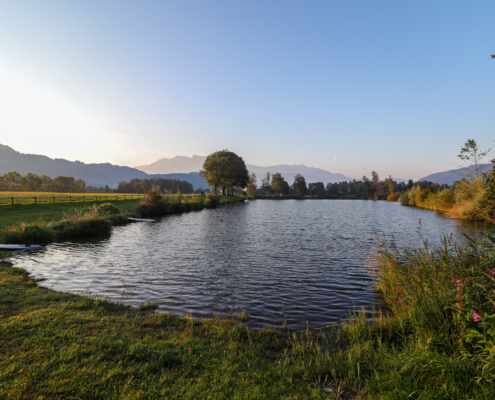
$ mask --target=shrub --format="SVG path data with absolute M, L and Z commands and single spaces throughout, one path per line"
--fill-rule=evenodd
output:
M 220 200 L 218 195 L 215 193 L 211 193 L 206 196 L 206 202 L 207 206 L 211 207 L 215 207 L 219 204 Z
M 40 221 L 30 224 L 26 224 L 24 223 L 19 226 L 13 226 L 7 229 L 0 238 L 0 242 L 6 244 L 46 244 L 54 240 L 54 233 L 47 227 L 45 222 Z
M 453 191 L 449 189 L 442 189 L 444 190 L 440 190 L 437 194 L 436 200 L 438 208 L 445 210 L 447 210 L 451 208 L 454 204 L 455 200 Z
M 485 219 L 486 215 L 481 204 L 485 191 L 485 182 L 481 179 L 477 179 L 470 181 L 465 179 L 455 182 L 454 187 L 454 205 L 447 215 L 456 218 L 476 220 Z
M 402 205 L 409 206 L 409 191 L 405 191 L 407 192 L 403 192 L 400 197 L 400 201 Z
M 410 191 L 409 192 L 409 205 L 412 206 L 419 206 L 418 197 L 421 191 L 421 189 L 419 185 L 412 187 Z
M 121 210 L 113 204 L 111 203 L 105 203 L 99 206 L 99 212 L 101 213 L 113 215 L 114 214 L 120 214 L 121 212 Z
M 76 220 L 67 219 L 53 224 L 49 227 L 55 231 L 57 239 L 61 240 L 64 239 L 86 237 L 102 236 L 109 235 L 111 231 L 111 224 L 105 217 L 88 217 Z
M 395 192 L 390 194 L 387 196 L 387 201 L 395 202 L 399 201 L 401 196 L 399 192 Z

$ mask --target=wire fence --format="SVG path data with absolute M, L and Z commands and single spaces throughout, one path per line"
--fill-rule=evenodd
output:
M 134 194 L 132 195 L 106 195 L 102 196 L 98 195 L 93 195 L 55 196 L 11 197 L 0 197 L 0 205 L 30 204 L 62 203 L 83 202 L 88 202 L 101 201 L 138 199 L 144 197 L 144 194 Z

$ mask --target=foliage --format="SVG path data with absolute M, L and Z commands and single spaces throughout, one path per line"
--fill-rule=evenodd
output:
M 254 173 L 250 173 L 249 175 L 249 179 L 247 187 L 247 195 L 251 197 L 253 197 L 256 195 L 257 183 L 256 174 Z
M 401 194 L 398 192 L 393 192 L 387 196 L 387 201 L 395 202 L 400 201 L 401 197 Z
M 325 193 L 325 187 L 323 183 L 321 182 L 318 182 L 314 183 L 310 183 L 308 186 L 308 192 L 313 196 L 323 196 Z
M 26 191 L 49 192 L 61 192 L 66 193 L 83 192 L 85 189 L 85 183 L 82 179 L 77 180 L 72 177 L 59 176 L 53 179 L 46 175 L 39 176 L 33 173 L 29 173 L 22 176 L 16 172 L 9 172 L 0 177 L 0 191 Z
M 118 193 L 142 193 L 149 190 L 153 190 L 157 192 L 165 192 L 170 191 L 170 193 L 177 193 L 177 190 L 182 193 L 193 193 L 194 189 L 191 183 L 177 179 L 170 179 L 156 178 L 157 177 L 149 179 L 142 179 L 136 178 L 132 179 L 128 182 L 120 182 L 116 190 Z
M 98 207 L 100 215 L 101 213 L 106 214 L 120 214 L 121 212 L 121 210 L 112 203 L 106 203 L 102 204 Z
M 491 172 L 484 175 L 485 181 L 486 183 L 485 190 L 479 201 L 479 207 L 483 210 L 484 218 L 491 221 L 495 221 L 495 165 Z M 495 159 L 490 162 L 495 163 Z
M 222 150 L 211 154 L 206 158 L 202 169 L 199 174 L 202 177 L 207 181 L 208 185 L 214 187 L 215 191 L 220 187 L 222 188 L 222 194 L 225 194 L 225 190 L 228 189 L 228 194 L 232 194 L 237 189 L 241 189 L 247 186 L 249 179 L 249 175 L 243 159 L 236 154 L 227 150 Z
M 458 157 L 470 165 L 475 165 L 475 172 L 474 176 L 470 176 L 472 180 L 477 179 L 481 179 L 481 174 L 480 170 L 479 165 L 482 159 L 489 153 L 491 149 L 485 150 L 480 149 L 477 143 L 474 139 L 468 139 L 463 148 L 462 147 Z
M 304 177 L 300 174 L 296 174 L 294 178 L 293 188 L 296 195 L 297 196 L 301 197 L 307 194 L 308 191 L 306 182 Z
M 287 195 L 289 190 L 289 186 L 280 173 L 275 173 L 272 177 L 271 192 L 276 195 Z

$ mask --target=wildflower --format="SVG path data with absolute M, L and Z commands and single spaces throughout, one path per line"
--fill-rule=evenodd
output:
M 192 353 L 192 348 L 189 348 L 189 352 Z
M 492 272 L 492 274 L 495 274 L 495 269 L 493 269 Z
M 478 322 L 479 316 L 475 310 L 472 314 L 473 316 L 474 321 L 477 322 Z
M 462 282 L 459 280 L 457 280 L 457 283 L 460 284 Z

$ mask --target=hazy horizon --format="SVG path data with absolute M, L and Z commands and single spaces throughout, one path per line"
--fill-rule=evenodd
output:
M 164 157 L 205 155 L 226 148 L 241 155 L 247 164 L 261 166 L 301 164 L 356 178 L 375 170 L 382 176 L 417 179 L 433 173 L 453 169 L 460 164 L 457 154 L 468 138 L 474 138 L 482 148 L 494 147 L 494 72 L 495 34 L 492 27 L 493 2 L 433 4 L 425 1 L 410 3 L 357 1 L 353 3 L 260 1 L 164 2 L 25 2 L 0 2 L 0 122 L 1 142 L 20 152 L 89 163 L 104 162 L 133 167 L 150 164 Z

